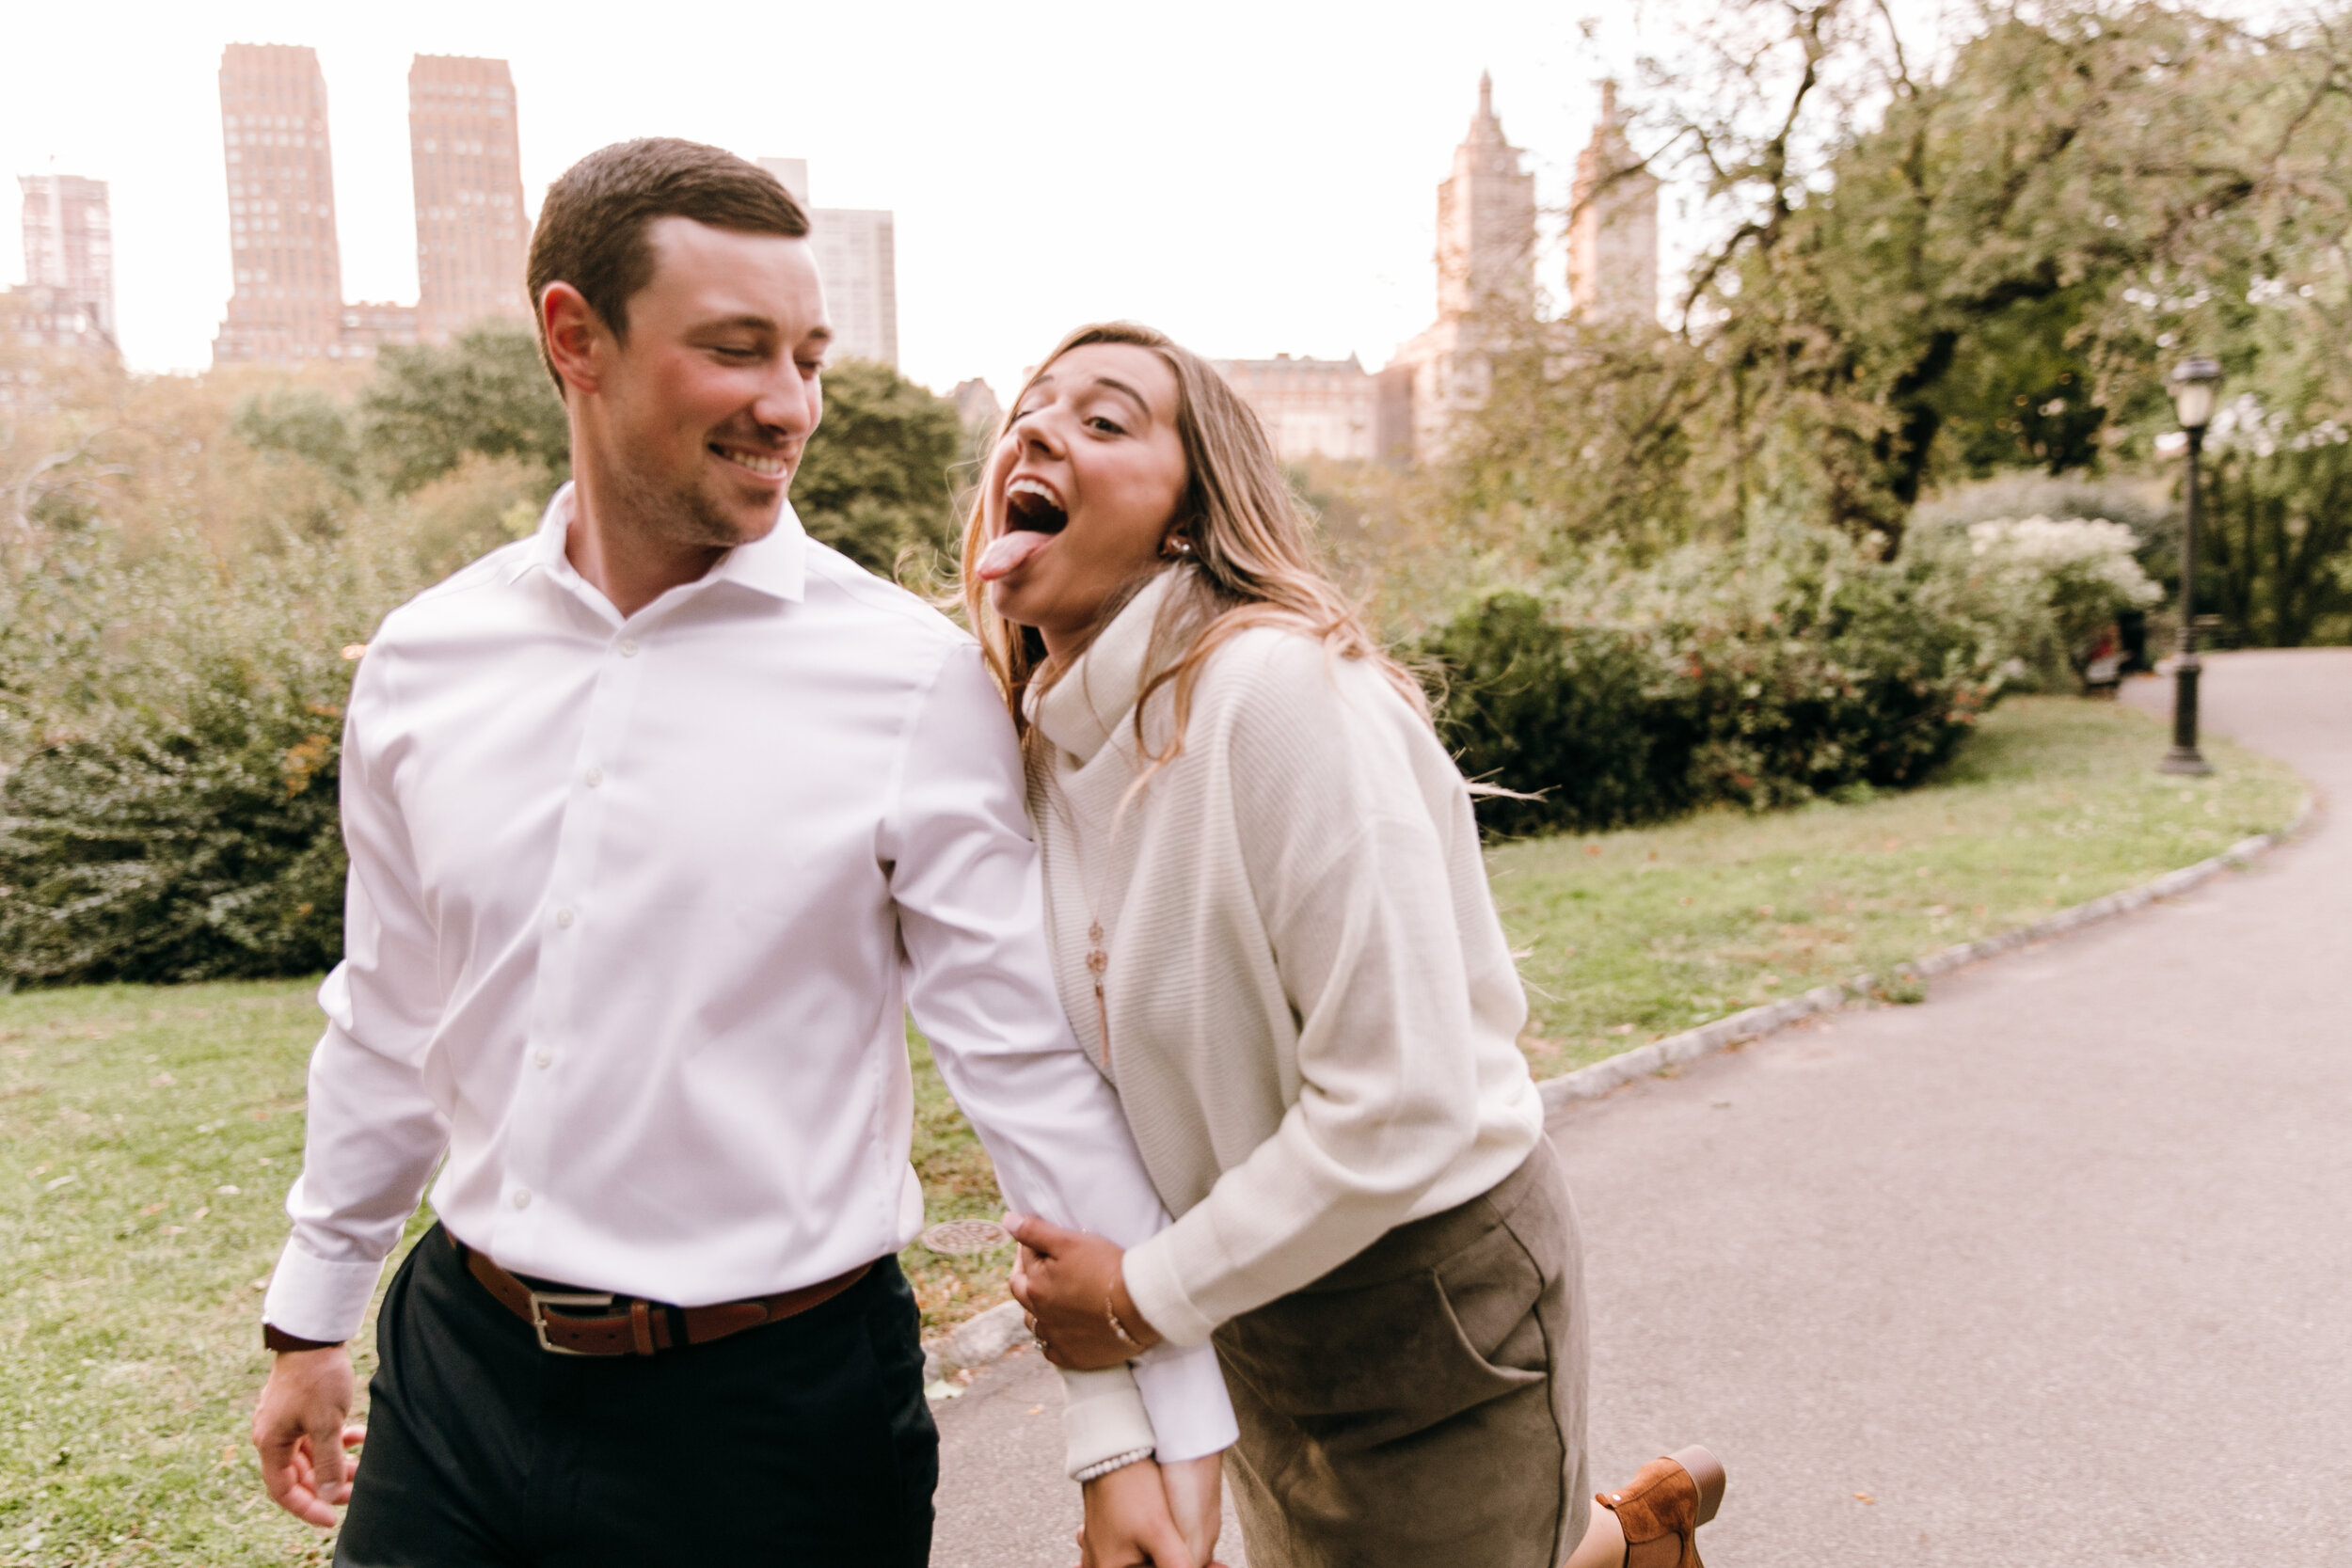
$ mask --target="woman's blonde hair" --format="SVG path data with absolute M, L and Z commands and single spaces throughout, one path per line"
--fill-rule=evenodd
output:
M 1195 687 L 1207 659 L 1230 639 L 1254 626 L 1282 626 L 1321 639 L 1332 654 L 1371 662 L 1425 719 L 1430 709 L 1421 685 L 1386 653 L 1317 559 L 1311 521 L 1294 496 L 1258 417 L 1209 363 L 1153 328 L 1127 321 L 1081 326 L 1066 336 L 1025 381 L 1010 407 L 1017 412 L 1036 380 L 1071 350 L 1092 344 L 1126 344 L 1152 352 L 1172 371 L 1178 386 L 1177 423 L 1188 477 L 1168 534 L 1189 546 L 1170 568 L 1183 576 L 1159 610 L 1134 719 L 1138 748 L 1145 748 L 1142 721 L 1148 701 L 1162 686 L 1173 685 L 1172 734 L 1163 751 L 1146 753 L 1154 771 L 1181 753 Z M 987 484 L 975 495 L 963 535 L 962 596 L 968 619 L 1007 697 L 1026 748 L 1030 743 L 1025 697 L 1034 683 L 1041 690 L 1058 677 L 1068 661 L 1049 661 L 1038 633 L 1005 620 L 992 605 L 975 565 L 993 538 Z M 1093 629 L 1098 633 L 1153 575 L 1145 573 L 1104 607 Z

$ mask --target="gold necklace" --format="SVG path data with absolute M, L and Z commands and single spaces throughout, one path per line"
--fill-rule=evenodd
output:
M 1048 761 L 1046 765 L 1046 787 L 1053 800 L 1053 807 L 1067 828 L 1079 885 L 1089 920 L 1088 930 L 1089 949 L 1083 961 L 1090 978 L 1096 1007 L 1102 1068 L 1107 1077 L 1111 1069 L 1111 1041 L 1108 1028 L 1105 980 L 1108 962 L 1105 935 L 1097 911 L 1097 903 L 1084 848 L 1085 834 Z

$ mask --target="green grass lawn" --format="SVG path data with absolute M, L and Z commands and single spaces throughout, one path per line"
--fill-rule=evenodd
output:
M 206 1565 L 326 1561 L 326 1539 L 278 1513 L 263 1498 L 245 1427 L 267 1359 L 258 1347 L 261 1287 L 284 1234 L 281 1197 L 300 1154 L 302 1070 L 320 1025 L 307 981 L 175 988 L 90 988 L 0 997 L 0 1565 L 175 1562 Z M 1503 845 L 1490 852 L 1498 898 L 1532 987 L 1531 1060 L 1545 1077 L 1666 1031 L 2000 929 L 2158 875 L 2289 820 L 2302 789 L 2285 768 L 2220 742 L 2207 745 L 2219 775 L 2189 782 L 2153 773 L 2165 738 L 2156 723 L 2110 704 L 2021 698 L 1998 707 L 1940 776 L 1914 793 L 1760 816 L 1717 813 L 1660 829 Z M 916 1159 L 934 1219 L 994 1215 L 998 1207 L 990 1166 L 916 1040 Z M 1005 1254 L 952 1262 L 913 1248 L 904 1259 L 932 1328 L 1001 1299 Z
M 1553 1076 L 1647 1039 L 1865 972 L 1883 976 L 1900 961 L 2010 928 L 2206 858 L 2245 837 L 2286 825 L 2304 789 L 2285 766 L 2217 739 L 2204 747 L 2217 775 L 2192 781 L 2155 772 L 2169 736 L 2154 720 L 2107 702 L 2026 696 L 1999 705 L 1933 779 L 1916 790 L 1763 816 L 1721 810 L 1654 829 L 1502 844 L 1488 853 L 1492 885 L 1529 987 L 1532 1016 L 1523 1044 L 1539 1077 Z
M 0 1135 L 8 1153 L 0 1186 L 0 1565 L 167 1563 L 215 1565 L 328 1561 L 329 1539 L 279 1513 L 264 1497 L 246 1428 L 268 1359 L 259 1344 L 262 1290 L 286 1232 L 281 1199 L 300 1160 L 304 1069 L 321 1023 L 310 981 L 174 987 L 99 987 L 0 996 Z M 998 1213 L 990 1163 L 946 1093 L 918 1037 L 916 1160 L 935 1219 Z M 1009 1252 L 961 1261 L 937 1258 L 915 1246 L 903 1257 L 931 1324 L 954 1322 L 1001 1298 Z M 361 1377 L 371 1370 L 372 1326 L 359 1339 Z

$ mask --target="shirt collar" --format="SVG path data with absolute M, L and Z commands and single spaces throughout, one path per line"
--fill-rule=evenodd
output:
M 778 599 L 798 602 L 804 594 L 808 538 L 788 500 L 783 502 L 775 527 L 764 538 L 732 548 L 699 582 L 729 581 Z M 567 480 L 549 500 L 538 529 L 507 575 L 509 584 L 535 567 L 560 577 L 571 570 L 565 553 L 565 539 L 576 510 L 575 486 Z
M 1122 608 L 1110 624 L 1100 630 L 1076 661 L 1052 686 L 1030 702 L 1031 720 L 1054 745 L 1076 757 L 1081 765 L 1090 762 L 1132 712 L 1143 681 L 1159 610 L 1174 585 L 1175 572 L 1164 569 Z

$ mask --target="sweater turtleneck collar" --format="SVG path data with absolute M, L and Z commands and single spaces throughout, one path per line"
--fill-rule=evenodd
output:
M 1176 571 L 1166 568 L 1142 588 L 1091 641 L 1074 663 L 1041 695 L 1032 692 L 1029 707 L 1031 721 L 1051 742 L 1084 765 L 1090 762 L 1131 714 L 1145 675 L 1145 667 L 1159 610 L 1175 582 Z

